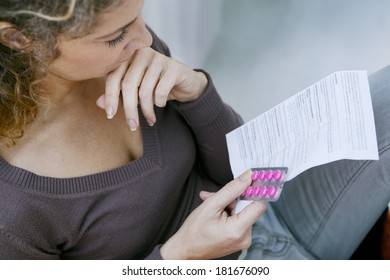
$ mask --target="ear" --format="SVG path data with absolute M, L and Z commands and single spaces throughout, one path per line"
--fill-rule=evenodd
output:
M 11 24 L 7 22 L 1 22 L 0 20 L 0 43 L 10 48 L 11 49 L 18 51 L 22 51 L 26 49 L 30 44 L 30 40 L 19 30 L 16 28 Z

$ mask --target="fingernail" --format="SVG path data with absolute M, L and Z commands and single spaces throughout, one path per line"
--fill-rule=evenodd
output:
M 137 128 L 137 123 L 134 119 L 130 119 L 127 121 L 131 131 L 135 131 Z
M 253 170 L 249 169 L 239 176 L 239 180 L 243 182 L 246 182 L 250 180 L 252 175 L 252 171 Z
M 153 126 L 155 123 L 155 121 L 150 119 L 147 119 L 147 124 L 148 122 L 149 126 Z
M 206 196 L 212 195 L 211 194 L 211 192 L 205 191 L 201 191 L 200 193 Z
M 108 119 L 112 119 L 114 114 L 114 110 L 113 106 L 109 105 L 108 105 L 106 109 L 107 117 Z

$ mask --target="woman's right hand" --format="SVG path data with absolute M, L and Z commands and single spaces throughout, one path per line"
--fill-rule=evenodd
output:
M 198 207 L 191 213 L 177 233 L 175 234 L 161 247 L 160 252 L 163 259 L 212 259 L 219 258 L 249 247 L 252 240 L 251 228 L 256 221 L 265 211 L 267 206 L 265 202 L 254 201 L 239 213 L 231 215 L 230 210 L 237 197 L 241 195 L 251 182 L 251 171 L 249 170 L 240 176 L 226 185 L 216 193 L 211 195 Z
M 175 100 L 179 102 L 188 102 L 193 101 L 203 95 L 208 83 L 208 79 L 204 73 L 194 70 L 187 66 L 148 47 L 138 49 L 133 55 L 131 59 L 123 63 L 116 69 L 108 74 L 106 81 L 106 93 L 98 98 L 97 105 L 107 111 L 107 118 L 111 119 L 116 113 L 118 109 L 120 99 L 125 112 L 126 118 L 131 130 L 136 130 L 139 124 L 138 109 L 138 104 L 140 104 L 142 112 L 148 123 L 152 125 L 156 122 L 156 118 L 154 110 L 154 105 L 164 108 L 168 100 Z

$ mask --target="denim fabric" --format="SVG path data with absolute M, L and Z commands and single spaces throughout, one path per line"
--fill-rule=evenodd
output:
M 257 221 L 252 230 L 252 246 L 241 254 L 240 259 L 266 259 L 270 260 L 275 259 L 314 259 L 295 239 L 284 225 L 283 225 L 275 214 L 271 204 L 270 204 L 265 214 Z
M 390 66 L 370 75 L 369 79 L 377 134 L 380 161 L 342 160 L 309 169 L 285 184 L 283 193 L 278 201 L 271 204 L 267 214 L 260 218 L 253 228 L 253 244 L 242 257 L 248 259 L 348 259 L 352 254 L 387 206 L 390 200 Z

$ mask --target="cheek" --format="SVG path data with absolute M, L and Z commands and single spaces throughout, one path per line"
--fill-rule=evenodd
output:
M 78 80 L 101 77 L 105 75 L 109 72 L 113 70 L 113 63 L 117 60 L 118 54 L 113 52 L 105 51 L 96 52 L 90 51 L 82 51 L 84 52 L 77 51 L 79 52 L 67 53 L 60 56 L 53 64 L 52 69 L 58 74 L 66 78 L 73 80 Z
M 93 66 L 96 67 L 103 66 L 113 61 L 119 54 L 115 52 L 108 51 L 104 48 L 100 48 L 95 50 L 90 48 L 86 48 L 81 51 L 77 51 L 67 52 L 65 56 L 60 57 L 70 65 L 72 65 L 77 68 L 80 67 L 89 67 Z

